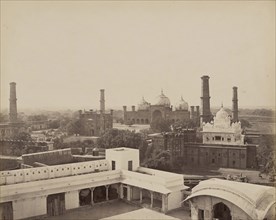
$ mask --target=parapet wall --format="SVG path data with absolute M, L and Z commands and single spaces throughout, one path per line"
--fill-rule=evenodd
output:
M 24 155 L 22 155 L 23 163 L 32 166 L 34 166 L 34 163 L 37 162 L 42 163 L 47 165 L 51 165 L 62 164 L 72 162 L 73 158 L 72 155 L 71 150 L 69 147 L 68 149 L 64 149 L 52 151 L 42 152 Z
M 0 172 L 0 185 L 7 185 L 19 183 L 27 182 L 57 178 L 76 175 L 91 173 L 96 172 L 109 170 L 109 165 L 107 160 L 96 160 L 98 161 L 93 161 L 77 163 L 68 164 L 52 166 L 41 167 L 16 170 L 8 171 L 4 171 Z

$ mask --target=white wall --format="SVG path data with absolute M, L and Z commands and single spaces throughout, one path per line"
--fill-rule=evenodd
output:
M 198 217 L 198 209 L 200 209 L 204 210 L 204 217 L 206 220 L 210 219 L 211 220 L 212 218 L 212 210 L 214 205 L 220 202 L 223 202 L 229 208 L 231 213 L 232 219 L 239 220 L 247 220 L 251 219 L 243 210 L 231 203 L 223 199 L 213 197 L 209 196 L 202 196 L 198 197 L 192 198 L 192 206 L 194 207 L 194 211 L 192 212 L 191 213 L 191 218 L 193 219 L 197 219 Z
M 13 210 L 14 220 L 18 219 L 29 218 L 27 217 L 46 215 L 47 213 L 46 196 L 41 196 L 43 197 L 37 197 L 19 200 L 13 201 Z
M 76 191 L 66 192 L 65 195 L 65 206 L 66 210 L 77 208 L 79 207 L 79 192 L 78 190 Z
M 168 210 L 176 209 L 177 208 L 181 207 L 181 203 L 183 200 L 183 193 L 180 191 L 176 191 L 171 193 L 170 193 L 168 197 Z
M 128 161 L 132 161 L 132 165 L 133 171 L 136 171 L 138 168 L 140 164 L 139 157 L 139 150 L 135 149 L 127 148 L 115 148 L 111 149 L 107 149 L 106 152 L 106 160 L 108 160 L 111 169 L 112 161 L 115 161 L 116 165 L 116 170 L 122 170 L 120 169 L 128 170 Z

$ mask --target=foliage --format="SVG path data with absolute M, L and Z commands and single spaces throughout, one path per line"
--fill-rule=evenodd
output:
M 56 120 L 58 119 L 49 121 L 49 128 L 52 129 L 56 129 L 60 127 L 60 120 Z
M 15 140 L 30 141 L 32 140 L 31 135 L 29 133 L 25 132 L 21 132 L 17 134 L 12 136 L 12 139 Z
M 47 121 L 48 119 L 49 118 L 45 115 L 41 114 L 39 115 L 32 115 L 28 116 L 27 120 L 30 121 Z
M 190 120 L 185 120 L 177 121 L 172 125 L 174 129 L 185 128 L 196 128 L 197 126 L 194 120 L 188 119 Z
M 274 174 L 276 169 L 275 158 L 276 153 L 275 146 L 275 135 L 262 135 L 261 138 L 259 146 L 257 148 L 257 160 L 259 165 L 263 165 L 263 170 L 261 171 L 270 174 Z
M 166 120 L 160 117 L 151 122 L 150 126 L 153 132 L 166 132 L 170 131 L 170 127 L 171 123 L 169 120 Z
M 149 158 L 146 163 L 145 163 L 147 167 L 155 169 L 167 171 L 171 171 L 172 169 L 172 159 L 171 154 L 167 151 L 162 150 L 158 149 L 156 149 L 152 152 L 151 156 L 153 156 Z
M 242 129 L 243 128 L 248 128 L 252 127 L 252 126 L 249 121 L 248 121 L 244 119 L 240 119 Z
M 68 134 L 69 135 L 76 134 L 80 134 L 81 130 L 81 123 L 79 119 L 74 119 L 76 120 L 73 120 L 69 122 L 68 123 L 66 126 L 66 130 Z

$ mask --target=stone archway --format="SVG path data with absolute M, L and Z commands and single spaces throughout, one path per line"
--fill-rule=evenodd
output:
M 152 114 L 152 121 L 154 121 L 162 118 L 162 114 L 160 110 L 155 110 Z
M 214 219 L 223 220 L 232 220 L 231 212 L 228 206 L 227 206 L 223 203 L 222 202 L 215 204 L 213 207 L 213 217 Z

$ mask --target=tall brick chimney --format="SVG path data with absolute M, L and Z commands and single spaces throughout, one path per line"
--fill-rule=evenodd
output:
M 232 106 L 232 120 L 233 122 L 237 122 L 239 120 L 238 117 L 238 91 L 237 93 L 238 87 L 235 87 L 234 85 L 233 89 L 233 93 Z
M 105 90 L 103 89 L 101 89 L 100 92 L 100 111 L 103 113 L 105 113 L 105 93 L 104 95 Z
M 15 82 L 11 82 L 10 85 L 10 100 L 9 98 L 10 103 L 10 107 L 9 118 L 10 122 L 16 122 L 17 120 L 17 106 L 16 89 L 16 84 Z
M 201 116 L 200 114 L 201 119 L 201 123 L 206 122 L 204 123 L 210 122 L 212 117 L 210 109 L 210 104 L 209 87 L 209 79 L 210 77 L 206 75 L 205 75 L 201 77 L 202 81 L 202 87 L 201 106 Z

